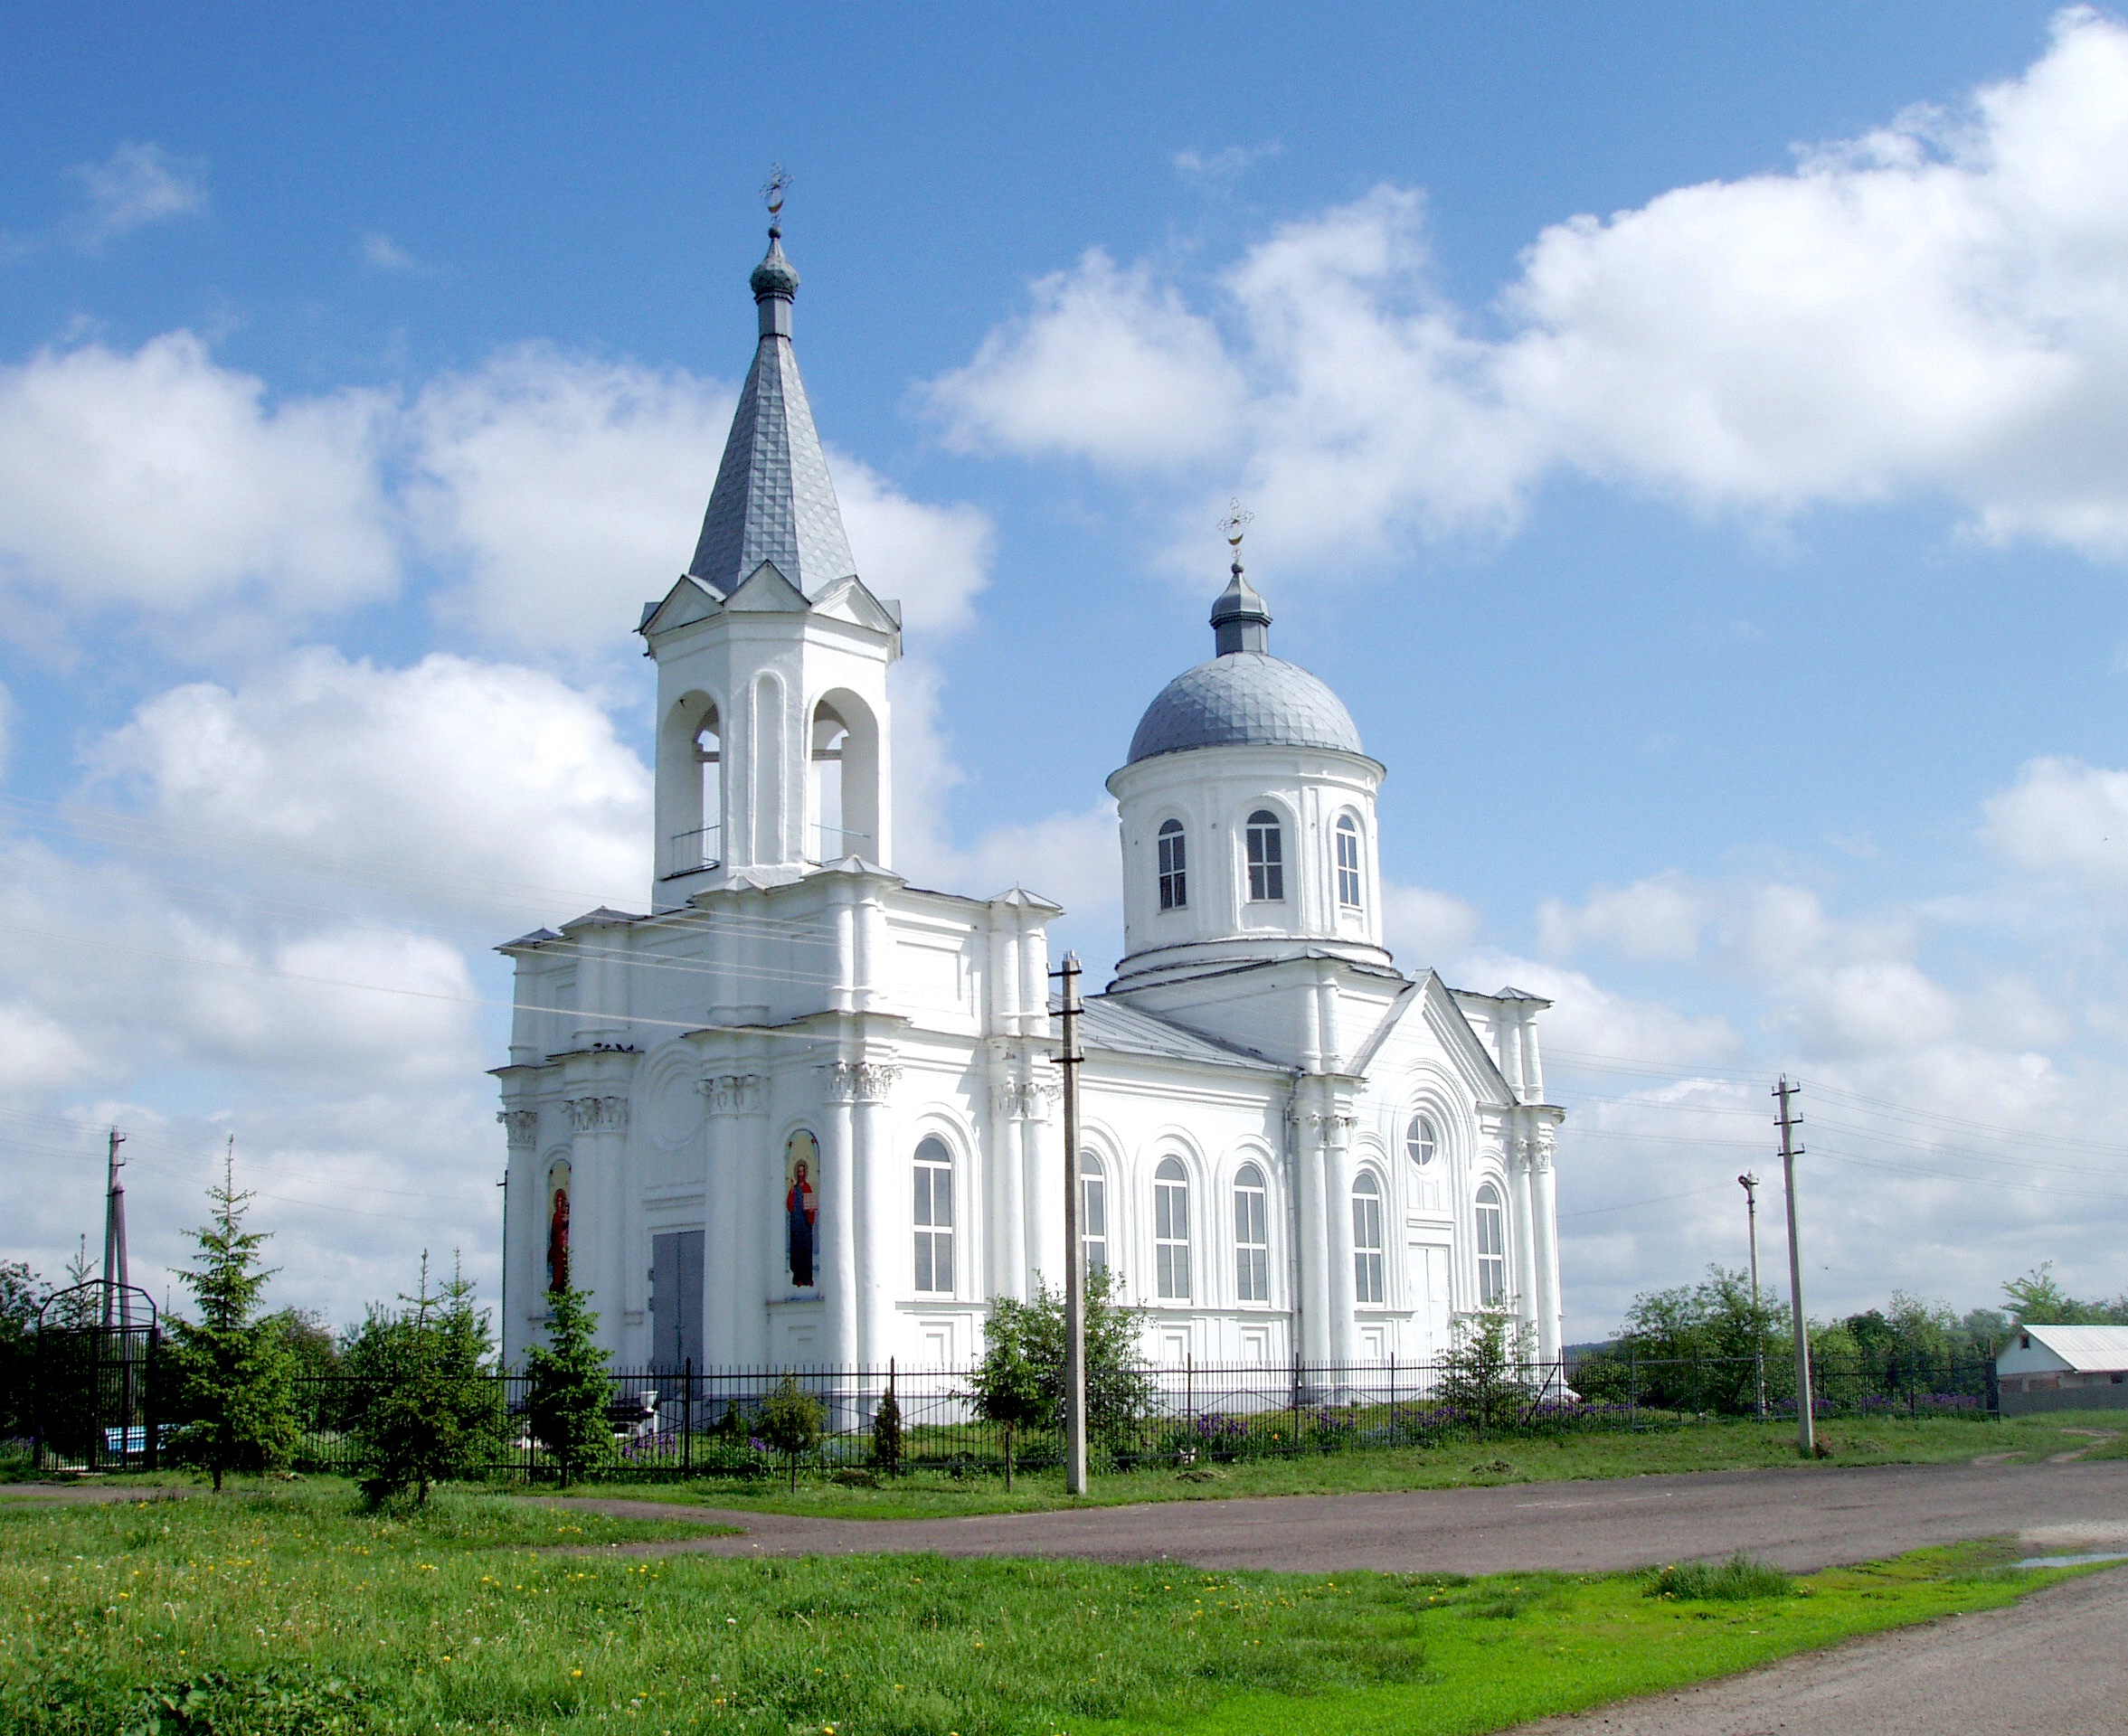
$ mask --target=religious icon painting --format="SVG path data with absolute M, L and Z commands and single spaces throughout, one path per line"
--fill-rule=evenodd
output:
M 544 1216 L 545 1232 L 544 1269 L 549 1291 L 564 1291 L 570 1288 L 571 1164 L 565 1159 L 556 1161 L 549 1171 Z
M 814 1135 L 800 1129 L 787 1141 L 784 1209 L 787 1264 L 791 1284 L 799 1288 L 816 1288 L 818 1206 L 819 1147 Z

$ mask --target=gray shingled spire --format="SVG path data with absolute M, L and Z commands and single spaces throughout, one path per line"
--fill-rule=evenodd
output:
M 726 596 L 766 561 L 807 595 L 856 571 L 790 342 L 792 302 L 799 278 L 781 250 L 780 224 L 771 225 L 769 252 L 750 278 L 759 309 L 760 344 L 741 395 L 689 573 Z

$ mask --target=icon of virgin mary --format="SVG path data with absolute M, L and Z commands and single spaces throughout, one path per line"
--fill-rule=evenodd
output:
M 566 1291 L 569 1287 L 569 1241 L 571 1210 L 567 1175 L 563 1174 L 557 1178 L 553 1190 L 553 1203 L 548 1231 L 546 1260 L 549 1290 L 555 1292 Z
M 816 1284 L 816 1243 L 818 1204 L 813 1181 L 818 1163 L 818 1145 L 810 1134 L 802 1132 L 793 1135 L 787 1148 L 787 1186 L 785 1210 L 788 1266 L 793 1286 L 812 1288 Z

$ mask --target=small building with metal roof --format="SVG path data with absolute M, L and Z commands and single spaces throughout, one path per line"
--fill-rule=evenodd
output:
M 1996 1357 L 1995 1367 L 2002 1415 L 2018 1415 L 2049 1410 L 2128 1408 L 2128 1326 L 2021 1325 Z

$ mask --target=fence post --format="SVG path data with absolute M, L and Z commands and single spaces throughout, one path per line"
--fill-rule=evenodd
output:
M 151 1325 L 148 1330 L 143 1369 L 142 1392 L 142 1413 L 145 1430 L 146 1468 L 152 1473 L 159 1468 L 159 1422 L 157 1399 L 159 1353 L 161 1339 L 159 1326 Z
M 1629 1431 L 1637 1432 L 1638 1427 L 1637 1402 L 1637 1344 L 1629 1339 Z
M 695 1392 L 695 1376 L 691 1355 L 685 1360 L 683 1372 L 682 1467 L 684 1475 L 691 1473 L 691 1458 Z

